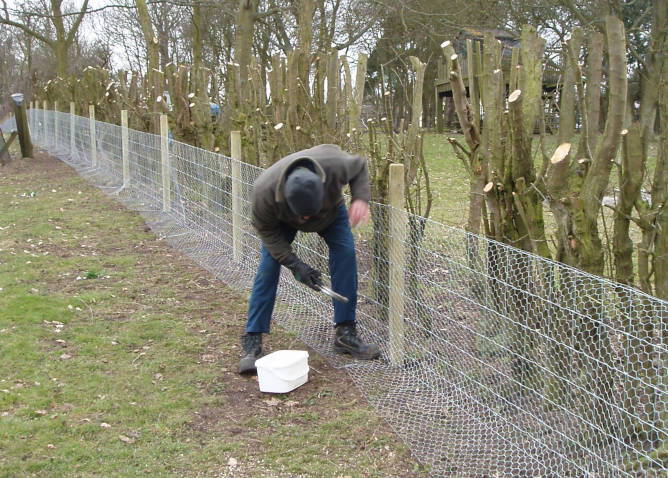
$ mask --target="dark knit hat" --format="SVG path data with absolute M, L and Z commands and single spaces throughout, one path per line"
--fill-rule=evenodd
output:
M 321 178 L 309 169 L 302 167 L 298 167 L 289 173 L 285 181 L 284 188 L 284 194 L 287 203 L 292 212 L 299 216 L 311 216 L 317 214 L 320 210 L 322 206 L 324 191 L 323 184 Z

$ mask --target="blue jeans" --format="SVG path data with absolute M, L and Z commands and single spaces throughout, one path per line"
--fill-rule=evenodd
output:
M 332 224 L 318 233 L 325 241 L 329 249 L 329 266 L 332 279 L 332 289 L 350 300 L 346 305 L 333 299 L 334 309 L 334 323 L 338 324 L 355 320 L 358 286 L 356 256 L 353 237 L 349 223 L 346 206 L 342 205 Z M 269 333 L 271 317 L 273 310 L 280 274 L 281 266 L 263 246 L 259 266 L 254 282 L 249 304 L 246 328 L 247 333 Z M 285 225 L 283 230 L 286 238 L 291 244 L 298 231 Z

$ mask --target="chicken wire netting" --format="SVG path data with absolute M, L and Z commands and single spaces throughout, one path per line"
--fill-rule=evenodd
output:
M 359 270 L 358 324 L 362 337 L 381 345 L 381 360 L 365 362 L 334 355 L 331 299 L 296 283 L 289 272 L 283 271 L 273 320 L 348 373 L 360 390 L 435 477 L 666 477 L 668 472 L 668 345 L 668 303 L 636 290 L 463 231 L 399 211 L 385 205 L 372 203 L 370 225 L 354 230 Z M 259 168 L 159 136 L 130 130 L 125 138 L 120 127 L 67 114 L 34 109 L 28 114 L 33 142 L 74 167 L 83 177 L 143 216 L 156 233 L 228 284 L 250 291 L 259 258 L 261 243 L 250 223 L 250 193 Z M 302 259 L 327 273 L 327 247 L 317 235 L 299 233 L 293 247 Z

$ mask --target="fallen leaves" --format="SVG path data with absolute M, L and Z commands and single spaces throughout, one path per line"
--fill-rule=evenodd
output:
M 291 408 L 299 406 L 299 402 L 291 400 L 282 401 L 276 398 L 272 397 L 263 401 L 267 406 L 271 407 L 275 407 L 284 406 L 288 408 Z
M 205 354 L 201 356 L 201 361 L 207 363 L 212 363 L 216 361 L 215 356 L 211 354 Z
M 128 444 L 133 444 L 135 441 L 135 439 L 124 435 L 119 435 L 118 437 L 121 442 Z
M 56 321 L 51 321 L 45 320 L 42 322 L 46 325 L 50 325 L 54 327 L 54 332 L 57 333 L 61 333 L 63 329 L 64 325 L 62 322 Z

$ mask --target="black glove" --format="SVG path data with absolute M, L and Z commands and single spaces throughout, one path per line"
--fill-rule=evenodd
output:
M 320 286 L 322 286 L 321 273 L 299 259 L 295 256 L 293 260 L 286 265 L 292 272 L 296 280 L 316 290 L 320 290 Z

